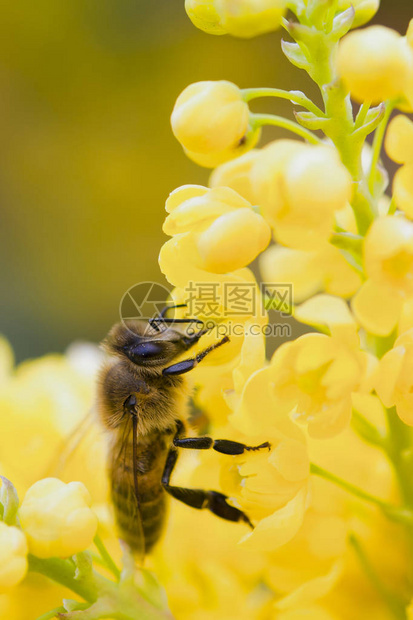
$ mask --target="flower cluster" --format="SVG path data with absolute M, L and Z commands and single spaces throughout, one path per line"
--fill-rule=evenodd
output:
M 379 0 L 316 2 L 269 0 L 186 0 L 185 8 L 192 22 L 206 33 L 249 37 L 284 26 L 291 39 L 281 44 L 290 63 L 306 71 L 321 91 L 322 108 L 301 92 L 269 88 L 241 89 L 228 81 L 200 82 L 188 86 L 178 98 L 171 119 L 173 133 L 190 159 L 213 170 L 207 186 L 183 185 L 167 198 L 164 232 L 170 237 L 160 250 L 160 269 L 174 287 L 175 317 L 203 322 L 203 334 L 194 348 L 201 352 L 226 334 L 228 339 L 189 374 L 195 407 L 191 422 L 202 432 L 241 443 L 250 448 L 235 456 L 184 451 L 173 482 L 188 488 L 218 489 L 251 520 L 252 530 L 173 503 L 165 537 L 147 561 L 165 586 L 171 611 L 177 618 L 266 620 L 396 618 L 412 618 L 411 545 L 413 522 L 413 122 L 405 115 L 390 116 L 395 109 L 408 113 L 413 107 L 413 24 L 404 36 L 381 25 L 350 31 L 368 22 L 378 10 Z M 0 344 L 2 432 L 0 442 L 3 473 L 13 480 L 24 501 L 19 505 L 15 488 L 4 478 L 0 500 L 0 615 L 22 620 L 27 616 L 21 592 L 33 592 L 33 572 L 44 573 L 86 600 L 84 604 L 65 599 L 65 618 L 138 617 L 170 618 L 162 589 L 151 573 L 135 571 L 126 553 L 121 574 L 107 548 L 121 561 L 112 518 L 107 506 L 103 442 L 101 434 L 62 470 L 59 452 L 76 425 L 72 411 L 85 411 L 91 402 L 90 384 L 97 367 L 96 357 L 85 349 L 24 364 L 12 373 L 9 348 Z M 286 99 L 299 108 L 294 120 L 250 111 L 249 101 L 263 97 Z M 267 342 L 265 329 L 286 320 L 285 313 L 293 316 L 294 333 L 286 339 Z M 259 149 L 258 140 L 266 124 L 289 130 L 295 139 L 277 139 Z M 97 573 L 87 549 L 93 541 L 115 582 Z M 399 166 L 390 189 L 381 157 L 383 147 Z M 23 450 L 15 450 L 10 439 L 19 429 Z M 41 582 L 50 599 L 63 595 Z M 53 461 L 59 473 L 47 471 Z
M 362 606 L 360 594 L 349 600 L 348 583 L 372 579 L 376 592 L 368 603 L 376 607 L 375 617 L 403 614 L 413 594 L 406 583 L 408 554 L 402 552 L 403 540 L 412 526 L 413 488 L 409 478 L 412 414 L 410 361 L 413 323 L 413 172 L 413 125 L 407 116 L 396 116 L 385 133 L 393 109 L 412 110 L 413 65 L 412 24 L 404 36 L 381 25 L 348 32 L 368 22 L 378 9 L 379 1 L 324 3 L 287 3 L 295 17 L 287 22 L 283 3 L 188 0 L 185 6 L 192 23 L 207 33 L 249 36 L 283 25 L 294 41 L 283 41 L 282 49 L 292 64 L 306 70 L 322 91 L 323 109 L 297 90 L 289 92 L 276 88 L 240 88 L 227 82 L 201 82 L 190 86 L 179 96 L 172 115 L 172 130 L 191 160 L 214 169 L 207 188 L 188 185 L 173 191 L 167 202 L 164 231 L 173 238 L 162 247 L 159 266 L 175 288 L 173 298 L 188 305 L 194 282 L 216 283 L 216 307 L 209 313 L 201 310 L 195 315 L 205 322 L 208 317 L 220 325 L 228 321 L 228 307 L 221 303 L 222 288 L 230 282 L 255 281 L 247 266 L 257 257 L 263 283 L 270 288 L 258 308 L 290 312 L 309 332 L 280 344 L 267 362 L 263 333 L 251 334 L 250 324 L 269 320 L 251 308 L 242 319 L 244 336 L 221 357 L 213 357 L 193 373 L 197 404 L 203 408 L 214 431 L 251 446 L 269 443 L 271 447 L 233 457 L 221 457 L 220 488 L 252 519 L 255 529 L 241 538 L 239 547 L 250 550 L 264 565 L 265 582 L 275 593 L 271 607 L 281 617 L 364 617 L 352 604 Z M 252 113 L 248 102 L 261 97 L 283 98 L 304 109 L 295 113 L 296 122 L 275 115 Z M 302 139 L 277 139 L 258 149 L 259 133 L 265 125 L 280 126 Z M 389 156 L 402 166 L 395 175 L 392 195 L 386 194 L 389 178 L 380 160 L 383 144 Z M 374 545 L 390 531 L 395 531 L 397 552 L 380 557 Z M 293 285 L 293 298 L 281 308 L 276 302 L 286 284 Z M 337 601 L 347 599 L 344 616 Z M 356 113 L 348 95 L 361 106 Z M 373 132 L 371 148 L 365 139 Z M 206 300 L 198 293 L 199 306 Z

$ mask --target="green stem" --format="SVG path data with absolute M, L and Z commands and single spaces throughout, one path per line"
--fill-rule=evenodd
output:
M 361 127 L 364 123 L 366 119 L 367 114 L 370 108 L 370 102 L 365 101 L 362 105 L 361 105 L 356 118 L 355 125 L 355 130 Z
M 361 255 L 363 247 L 363 242 L 364 240 L 362 236 L 347 232 L 333 232 L 329 240 L 331 244 L 338 248 L 355 253 Z
M 387 452 L 388 448 L 388 438 L 386 433 L 382 432 L 371 423 L 361 414 L 357 410 L 353 409 L 352 414 L 352 419 L 351 424 L 356 433 L 365 441 L 370 444 Z
M 251 113 L 250 116 L 252 126 L 253 124 L 254 129 L 262 126 L 269 125 L 276 126 L 290 131 L 298 135 L 313 144 L 321 144 L 321 140 L 312 132 L 302 127 L 293 121 L 284 118 L 280 116 L 263 114 L 255 114 Z
M 396 213 L 397 206 L 394 197 L 394 195 L 391 199 L 388 209 L 387 215 L 394 215 L 395 211 Z
M 372 157 L 368 179 L 368 185 L 370 193 L 373 195 L 374 189 L 374 184 L 377 165 L 379 160 L 384 137 L 388 122 L 395 105 L 394 101 L 388 101 L 385 105 L 385 112 L 382 120 L 376 130 L 374 136 L 372 150 Z
M 38 617 L 36 620 L 51 620 L 55 618 L 59 613 L 65 613 L 66 611 L 67 610 L 63 607 L 58 607 Z
M 361 489 L 330 472 L 320 467 L 315 464 L 311 463 L 310 470 L 311 474 L 321 477 L 335 484 L 358 498 L 368 502 L 377 506 L 391 519 L 413 526 L 413 512 L 407 509 L 395 506 Z
M 33 572 L 39 573 L 68 588 L 80 596 L 85 600 L 91 603 L 97 600 L 97 590 L 94 584 L 75 579 L 75 566 L 67 560 L 62 560 L 57 558 L 41 559 L 29 554 L 28 558 L 29 564 L 29 570 Z
M 94 543 L 98 550 L 105 564 L 109 571 L 113 574 L 117 581 L 119 581 L 121 575 L 121 571 L 117 567 L 115 563 L 106 548 L 100 537 L 96 534 L 94 539 Z
M 389 442 L 387 453 L 394 469 L 396 475 L 401 496 L 407 506 L 413 510 L 413 457 L 410 430 L 400 419 L 397 414 L 396 407 L 385 410 L 388 428 Z M 408 573 L 408 578 L 411 586 L 413 589 L 413 529 L 411 525 L 406 524 L 407 547 L 408 547 L 410 559 Z
M 364 572 L 394 617 L 400 620 L 406 620 L 405 604 L 397 598 L 394 594 L 390 592 L 380 579 L 372 565 L 361 544 L 355 535 L 351 534 L 349 538 L 349 542 L 353 548 L 355 553 Z
M 404 501 L 407 506 L 413 509 L 413 458 L 411 438 L 409 428 L 402 422 L 397 414 L 396 407 L 386 409 L 386 415 L 390 440 L 389 444 L 388 453 L 396 472 L 398 478 L 401 494 Z
M 313 113 L 317 116 L 324 117 L 324 114 L 321 109 L 312 102 L 305 94 L 300 91 L 287 91 L 282 89 L 270 88 L 250 88 L 241 90 L 244 101 L 248 102 L 254 99 L 264 97 L 274 97 L 288 100 L 307 109 L 309 111 Z
M 139 593 L 133 582 L 121 581 L 119 584 L 107 579 L 92 569 L 90 575 L 77 578 L 76 566 L 68 560 L 62 560 L 57 558 L 41 559 L 29 554 L 29 570 L 43 575 L 68 588 L 78 595 L 90 604 L 82 616 L 78 610 L 75 617 L 95 619 L 105 617 L 118 618 L 124 620 L 173 620 L 170 612 L 156 607 Z M 71 612 L 64 617 L 72 617 Z

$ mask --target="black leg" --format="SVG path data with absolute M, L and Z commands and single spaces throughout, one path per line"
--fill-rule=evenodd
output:
M 171 475 L 177 460 L 178 456 L 176 449 L 172 448 L 168 454 L 162 478 L 162 484 L 166 492 L 176 499 L 195 509 L 205 509 L 222 518 L 234 522 L 246 522 L 253 530 L 253 526 L 248 517 L 245 513 L 227 503 L 227 498 L 224 494 L 214 491 L 207 491 L 200 489 L 191 489 L 173 486 L 169 484 Z
M 163 369 L 162 374 L 165 375 L 178 375 L 183 374 L 192 370 L 200 362 L 211 352 L 220 346 L 224 344 L 229 341 L 229 337 L 227 335 L 218 342 L 202 351 L 197 355 L 193 358 L 182 361 L 172 365 Z
M 255 451 L 266 448 L 270 450 L 271 446 L 268 441 L 257 446 L 249 446 L 242 443 L 230 440 L 221 439 L 213 440 L 211 437 L 205 436 L 203 437 L 185 438 L 175 437 L 173 441 L 174 445 L 177 447 L 202 450 L 211 448 L 222 454 L 231 455 L 239 455 L 249 451 Z

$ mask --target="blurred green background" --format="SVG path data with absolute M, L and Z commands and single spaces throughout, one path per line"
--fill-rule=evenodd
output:
M 10 339 L 19 360 L 63 349 L 75 339 L 100 340 L 118 317 L 119 302 L 124 292 L 136 282 L 150 280 L 162 281 L 156 259 L 164 237 L 161 231 L 165 199 L 171 190 L 185 183 L 206 183 L 209 172 L 188 161 L 170 132 L 169 117 L 176 97 L 188 83 L 208 79 L 229 79 L 241 87 L 264 86 L 305 89 L 308 94 L 315 92 L 302 72 L 291 67 L 280 52 L 280 32 L 247 41 L 224 37 L 213 37 L 196 30 L 186 17 L 183 0 L 24 0 L 0 3 L 0 177 L 1 221 L 0 233 L 2 322 L 0 329 Z M 412 0 L 384 0 L 376 20 L 404 32 L 413 13 Z M 260 103 L 260 109 L 276 109 L 278 113 L 289 114 L 288 104 Z M 282 134 L 276 130 L 267 130 L 264 142 Z

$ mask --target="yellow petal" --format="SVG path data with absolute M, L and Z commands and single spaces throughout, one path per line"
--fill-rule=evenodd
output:
M 256 204 L 256 194 L 254 186 L 251 179 L 251 170 L 253 165 L 259 156 L 261 152 L 260 150 L 251 150 L 251 151 L 219 166 L 213 171 L 208 182 L 210 187 L 228 187 L 234 190 L 252 204 Z
M 279 600 L 275 605 L 276 608 L 282 610 L 302 605 L 307 605 L 314 602 L 328 594 L 336 584 L 343 571 L 343 563 L 337 560 L 332 566 L 330 570 L 327 574 L 311 579 L 298 588 L 289 595 Z
M 385 146 L 387 154 L 394 161 L 399 164 L 408 163 L 413 163 L 413 123 L 406 115 L 398 115 L 393 118 L 388 127 L 385 140 Z
M 206 270 L 216 273 L 223 273 L 236 270 L 250 264 L 260 252 L 264 250 L 270 241 L 271 234 L 269 226 L 263 218 L 249 208 L 243 208 L 223 215 L 214 221 L 200 236 L 197 243 L 199 252 L 203 260 L 203 265 Z
M 367 331 L 380 336 L 388 336 L 394 329 L 398 321 L 402 307 L 402 302 L 401 298 L 395 295 L 386 287 L 378 285 L 371 280 L 367 280 L 352 300 L 352 309 L 357 320 Z
M 168 213 L 171 213 L 174 209 L 178 207 L 185 201 L 192 198 L 205 195 L 208 191 L 208 188 L 198 185 L 185 185 L 178 188 L 171 192 L 165 204 L 165 208 Z
M 233 378 L 234 388 L 237 393 L 241 393 L 242 390 L 249 376 L 254 372 L 264 366 L 265 362 L 265 340 L 261 331 L 258 335 L 254 335 L 249 328 L 252 324 L 251 322 L 247 322 L 245 326 L 246 330 L 245 336 L 241 352 L 240 362 L 233 372 Z
M 294 210 L 297 208 L 301 211 L 329 213 L 338 210 L 343 209 L 351 198 L 352 192 L 352 177 L 341 161 L 337 149 L 324 145 L 309 147 L 292 157 L 286 166 L 284 178 L 284 188 L 286 200 L 290 208 Z
M 397 207 L 404 211 L 404 212 L 409 218 L 413 219 L 413 163 L 408 165 L 404 165 L 396 172 L 393 183 L 393 194 Z
M 346 303 L 340 298 L 323 294 L 315 296 L 302 304 L 295 310 L 294 315 L 297 320 L 303 323 L 316 327 L 326 328 L 332 332 L 335 327 L 346 326 L 356 330 L 357 325 L 355 320 Z
M 404 348 L 399 346 L 386 353 L 380 361 L 377 371 L 375 386 L 377 393 L 385 406 L 386 407 L 392 407 L 395 403 L 395 392 L 396 384 L 402 368 L 404 356 Z
M 316 415 L 313 419 L 308 421 L 308 432 L 311 437 L 315 439 L 328 439 L 337 435 L 346 429 L 350 424 L 352 408 L 351 397 L 349 397 L 335 403 Z
M 291 283 L 293 286 L 293 298 L 295 303 L 303 301 L 320 289 L 322 285 L 322 271 L 319 264 L 317 252 L 308 252 L 300 250 L 294 250 L 277 245 L 273 245 L 266 250 L 260 257 L 259 263 L 263 281 L 265 283 L 275 285 L 273 284 Z
M 309 475 L 309 459 L 306 445 L 300 442 L 291 440 L 285 440 L 280 442 L 278 446 L 272 452 L 268 460 L 272 463 L 286 480 L 296 482 L 303 480 Z
M 398 333 L 399 335 L 413 328 L 413 296 L 403 304 L 399 322 L 398 329 Z
M 298 492 L 296 496 L 282 508 L 276 511 L 271 515 L 261 520 L 252 532 L 240 540 L 239 544 L 247 548 L 259 551 L 270 551 L 274 550 L 290 541 L 298 532 L 303 522 L 306 507 L 307 495 L 307 490 L 303 489 Z

